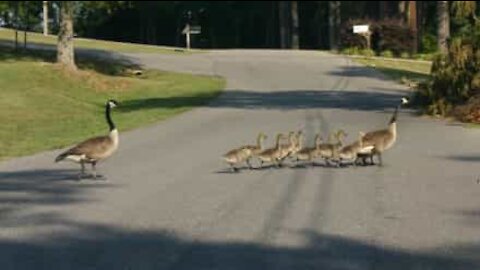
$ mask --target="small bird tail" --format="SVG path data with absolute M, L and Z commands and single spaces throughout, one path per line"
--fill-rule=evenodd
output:
M 235 162 L 233 157 L 225 155 L 226 156 L 222 156 L 222 159 L 227 162 L 229 163 L 233 163 Z
M 64 160 L 67 155 L 66 153 L 64 153 L 60 154 L 60 155 L 56 157 L 55 161 L 56 163 L 60 161 Z

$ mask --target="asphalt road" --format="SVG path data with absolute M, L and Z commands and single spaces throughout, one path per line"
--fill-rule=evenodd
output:
M 155 125 L 120 134 L 120 148 L 114 157 L 99 166 L 99 170 L 109 178 L 105 181 L 75 180 L 79 165 L 66 163 L 56 164 L 52 162 L 59 151 L 53 151 L 0 163 L 0 269 L 363 269 L 480 269 L 480 185 L 476 183 L 480 172 L 480 130 L 416 116 L 406 109 L 399 115 L 397 144 L 384 155 L 385 166 L 334 168 L 316 167 L 252 170 L 230 173 L 220 157 L 231 148 L 247 143 L 254 143 L 257 133 L 262 131 L 270 135 L 267 144 L 272 145 L 275 133 L 303 129 L 310 144 L 316 132 L 325 134 L 340 127 L 348 132 L 347 142 L 354 140 L 359 132 L 385 127 L 396 104 L 408 91 L 384 78 L 374 71 L 357 65 L 342 57 L 316 52 L 299 52 L 230 50 L 190 55 L 167 55 L 137 54 L 128 56 L 151 68 L 224 76 L 228 82 L 227 89 L 221 97 L 208 105 Z M 126 110 L 147 109 L 124 105 Z

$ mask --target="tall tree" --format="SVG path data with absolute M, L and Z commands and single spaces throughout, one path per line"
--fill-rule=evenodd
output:
M 407 14 L 407 2 L 410 2 L 408 1 L 398 1 L 398 13 L 401 19 L 406 22 L 407 20 L 408 15 Z
M 292 41 L 291 40 L 292 48 L 295 49 L 299 49 L 300 45 L 299 36 L 299 23 L 298 6 L 298 2 L 296 1 L 292 1 L 291 6 L 292 29 L 291 33 L 291 37 Z
M 329 39 L 330 49 L 332 50 L 336 50 L 338 49 L 339 37 L 339 29 L 341 21 L 340 14 L 340 1 L 329 1 Z
M 437 1 L 437 9 L 438 25 L 437 29 L 438 47 L 441 53 L 447 53 L 448 49 L 448 45 L 447 42 L 450 35 L 450 19 L 449 14 L 448 1 Z
M 413 34 L 413 53 L 417 53 L 418 47 L 418 38 L 417 31 L 418 33 L 417 10 L 417 1 L 408 1 L 408 11 L 407 20 L 409 27 Z
M 74 40 L 73 21 L 73 17 L 74 1 L 60 1 L 60 27 L 58 35 L 57 58 L 57 62 L 66 68 L 70 70 L 76 70 L 74 55 Z
M 43 1 L 43 33 L 45 36 L 48 35 L 48 1 Z
M 280 1 L 278 2 L 279 22 L 279 26 L 280 44 L 280 48 L 287 48 L 288 46 L 288 33 L 289 23 L 287 13 L 288 6 L 288 2 L 286 1 Z

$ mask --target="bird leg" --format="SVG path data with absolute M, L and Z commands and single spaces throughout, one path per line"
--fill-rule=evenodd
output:
M 85 166 L 84 161 L 80 161 L 81 169 L 81 171 L 79 175 L 78 176 L 78 180 L 81 180 L 84 175 L 85 177 Z
M 246 159 L 246 162 L 250 170 L 253 169 L 253 168 L 249 160 L 251 159 Z
M 277 168 L 281 168 L 282 166 L 278 159 L 274 159 L 274 162 L 273 162 L 276 166 Z
M 237 172 L 237 168 L 231 163 L 229 163 L 230 166 L 232 170 L 232 172 L 235 172 L 233 173 Z
M 96 164 L 96 162 L 93 162 L 91 163 L 92 167 L 92 175 L 93 179 L 97 179 Z

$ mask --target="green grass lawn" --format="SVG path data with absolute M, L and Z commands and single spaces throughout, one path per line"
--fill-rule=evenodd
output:
M 104 50 L 131 53 L 162 53 L 185 54 L 197 53 L 202 50 L 190 50 L 188 51 L 181 48 L 177 48 L 164 46 L 159 46 L 139 44 L 108 41 L 91 39 L 75 38 L 75 48 L 91 49 Z M 58 37 L 53 35 L 45 36 L 39 33 L 27 32 L 27 43 L 45 44 L 48 45 L 56 46 Z M 0 28 L 0 41 L 14 42 L 14 31 L 10 29 Z M 23 45 L 23 32 L 19 32 L 19 41 L 22 47 Z
M 387 59 L 371 57 L 355 57 L 354 60 L 355 61 L 373 68 L 383 73 L 392 79 L 398 82 L 404 83 L 405 82 L 417 82 L 426 80 L 430 75 L 431 66 L 431 62 L 425 61 L 406 60 L 398 59 Z
M 30 154 L 44 150 L 67 146 L 94 135 L 106 134 L 108 130 L 104 117 L 104 103 L 111 98 L 118 100 L 120 104 L 113 112 L 113 117 L 120 131 L 124 131 L 164 119 L 203 104 L 219 94 L 225 85 L 223 79 L 218 78 L 147 70 L 144 74 L 138 77 L 122 75 L 117 68 L 112 72 L 97 73 L 92 67 L 99 67 L 98 63 L 83 59 L 80 66 L 84 68 L 73 74 L 63 70 L 49 61 L 49 55 L 17 55 L 5 49 L 0 49 L 0 128 L 0 160 Z M 110 66 L 119 64 L 109 63 Z

